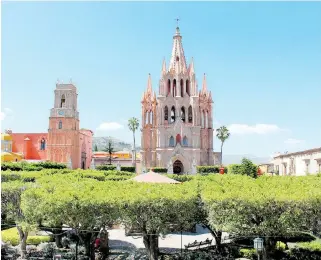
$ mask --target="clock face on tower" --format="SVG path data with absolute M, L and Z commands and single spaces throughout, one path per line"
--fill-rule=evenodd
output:
M 64 111 L 63 110 L 59 110 L 58 113 L 61 117 L 62 116 L 64 115 Z

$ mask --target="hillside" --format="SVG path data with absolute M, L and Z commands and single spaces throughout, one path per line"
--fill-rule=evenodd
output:
M 124 141 L 108 136 L 110 137 L 93 137 L 93 146 L 92 148 L 94 152 L 95 150 L 95 145 L 97 145 L 98 151 L 102 151 L 107 147 L 109 139 L 110 140 L 112 140 L 113 146 L 115 151 L 129 150 L 129 152 L 132 148 L 132 144 L 124 142 Z M 140 148 L 141 147 L 136 147 L 139 152 Z

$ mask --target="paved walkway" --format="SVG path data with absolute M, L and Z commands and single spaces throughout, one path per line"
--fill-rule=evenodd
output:
M 208 229 L 205 229 L 198 225 L 197 225 L 196 229 L 196 233 L 183 232 L 181 237 L 181 233 L 173 233 L 169 234 L 164 237 L 159 237 L 159 247 L 164 248 L 181 249 L 181 245 L 184 250 L 184 246 L 195 241 L 195 240 L 200 241 L 204 241 L 208 238 L 209 239 L 213 239 L 212 244 L 213 246 L 215 243 L 215 241 Z M 116 248 L 126 248 L 126 247 L 134 249 L 135 248 L 144 248 L 143 240 L 142 237 L 130 236 L 125 236 L 125 229 L 113 229 L 108 231 L 109 232 L 110 246 Z M 223 236 L 227 234 L 224 233 Z

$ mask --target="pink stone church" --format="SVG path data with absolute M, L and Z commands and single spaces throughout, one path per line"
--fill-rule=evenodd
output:
M 166 167 L 170 173 L 195 173 L 195 169 L 196 165 L 214 165 L 213 148 L 213 121 L 212 106 L 213 102 L 211 93 L 207 88 L 206 77 L 204 73 L 202 89 L 199 91 L 195 73 L 193 58 L 191 60 L 189 66 L 187 66 L 179 28 L 177 26 L 173 41 L 172 53 L 168 69 L 164 59 L 159 84 L 158 95 L 153 91 L 151 77 L 149 74 L 147 88 L 143 95 L 141 102 L 142 106 L 142 116 L 141 161 L 143 167 Z

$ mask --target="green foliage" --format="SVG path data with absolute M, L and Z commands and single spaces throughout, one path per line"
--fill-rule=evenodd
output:
M 241 164 L 230 164 L 228 167 L 228 171 L 230 174 L 234 174 L 247 175 L 252 177 L 255 178 L 257 177 L 258 166 L 257 166 L 250 161 L 249 159 L 245 158 L 243 158 Z
M 156 173 L 167 173 L 167 168 L 163 167 L 154 167 L 150 169 L 147 170 L 151 170 Z
M 1 231 L 2 242 L 3 241 L 7 243 L 10 242 L 11 245 L 15 246 L 19 244 L 19 235 L 17 229 L 18 228 L 12 228 L 5 230 Z M 37 245 L 44 242 L 49 242 L 51 238 L 49 237 L 51 236 L 28 236 L 27 240 L 27 244 L 30 245 Z
M 197 166 L 197 173 L 204 175 L 215 173 L 219 173 L 220 169 L 220 166 Z M 224 168 L 224 173 L 227 173 L 228 171 L 228 170 L 225 166 Z
M 277 241 L 276 245 L 276 249 L 280 251 L 285 251 L 286 249 L 286 244 L 280 241 Z
M 241 174 L 241 165 L 239 164 L 231 164 L 229 165 L 228 166 L 228 173 L 231 174 Z
M 242 257 L 250 259 L 257 259 L 256 255 L 257 255 L 256 251 L 253 247 L 253 249 L 246 249 L 242 248 L 241 250 L 240 248 L 240 253 Z
M 258 167 L 254 164 L 248 159 L 243 157 L 240 169 L 240 174 L 245 175 L 251 176 L 251 177 L 255 178 L 257 177 L 257 173 Z
M 182 182 L 191 181 L 193 178 L 193 176 L 189 175 L 187 175 L 183 174 L 185 175 L 169 174 L 164 175 L 166 176 L 177 181 Z
M 4 171 L 9 171 L 7 170 L 14 171 L 40 171 L 44 169 L 63 169 L 67 168 L 65 164 L 52 162 L 46 161 L 47 162 L 28 163 L 23 161 L 21 162 L 5 162 L 1 164 L 1 170 Z
M 201 179 L 202 185 L 202 198 L 208 213 L 208 218 L 212 227 L 218 230 L 223 230 L 241 236 L 251 236 L 255 235 L 276 237 L 289 235 L 291 231 L 298 230 L 313 230 L 317 231 L 321 227 L 317 224 L 321 216 L 321 181 L 316 177 L 287 177 L 277 176 L 273 177 L 265 176 L 255 179 L 246 176 L 238 175 L 214 175 Z
M 319 250 L 315 251 L 311 251 L 310 249 L 300 248 L 293 248 L 295 249 L 291 249 L 289 253 L 288 253 L 286 257 L 282 258 L 282 260 L 320 260 L 321 258 L 321 253 Z
M 316 241 L 308 242 L 297 243 L 297 246 L 300 248 L 306 249 L 312 251 L 317 251 L 321 252 L 321 240 L 314 240 Z
M 133 166 L 121 166 L 121 170 L 124 171 L 131 172 L 135 172 L 135 167 Z
M 104 171 L 108 170 L 106 171 L 111 170 L 115 170 L 116 168 L 116 166 L 114 165 L 98 165 L 97 167 L 96 165 L 96 170 Z

